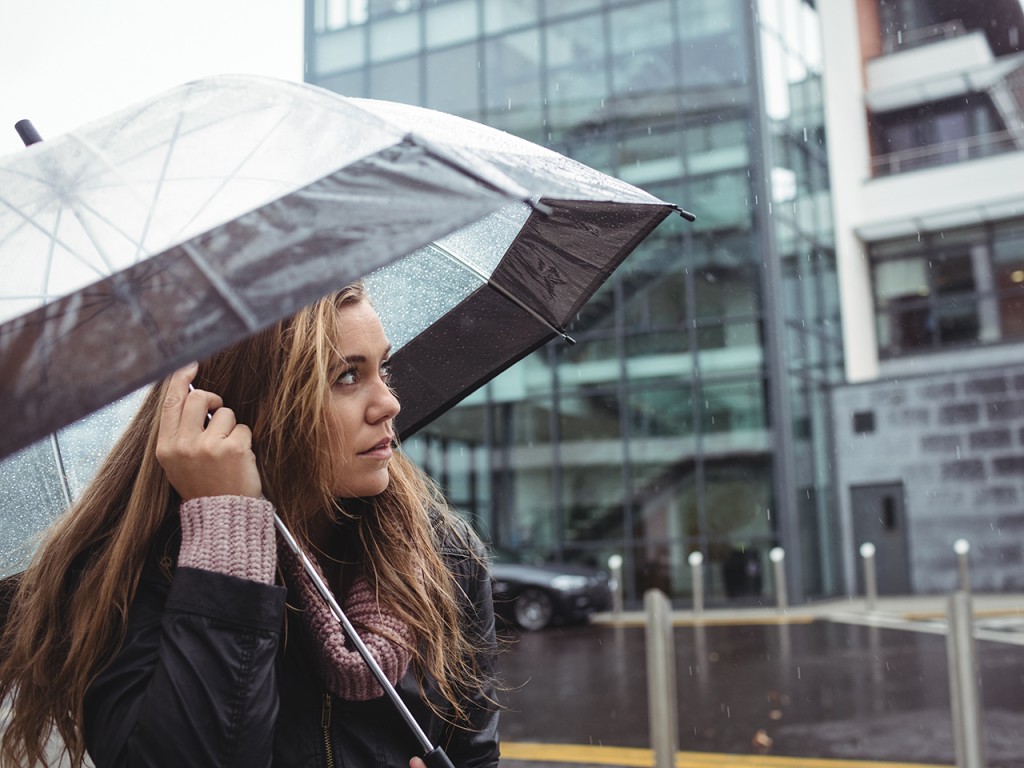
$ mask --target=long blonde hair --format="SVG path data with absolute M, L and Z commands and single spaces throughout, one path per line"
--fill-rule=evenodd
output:
M 84 761 L 83 702 L 88 687 L 123 642 L 127 614 L 154 538 L 176 512 L 176 496 L 154 454 L 166 382 L 156 384 L 80 499 L 52 527 L 20 581 L 0 643 L 0 701 L 11 701 L 12 709 L 0 751 L 0 762 L 45 766 L 47 744 L 55 728 L 74 766 Z M 265 494 L 305 548 L 310 548 L 309 530 L 318 516 L 339 514 L 338 502 L 330 491 L 329 460 L 331 440 L 323 414 L 339 337 L 337 307 L 367 299 L 360 284 L 345 288 L 201 364 L 195 386 L 218 393 L 253 432 L 253 442 Z M 355 518 L 363 551 L 363 569 L 384 605 L 407 623 L 418 638 L 412 659 L 420 680 L 431 677 L 448 706 L 447 718 L 458 724 L 466 715 L 463 696 L 486 685 L 486 675 L 474 661 L 474 645 L 460 619 L 458 588 L 435 546 L 436 526 L 458 530 L 439 491 L 413 463 L 397 451 L 389 466 L 390 486 L 380 495 L 360 502 L 368 510 Z

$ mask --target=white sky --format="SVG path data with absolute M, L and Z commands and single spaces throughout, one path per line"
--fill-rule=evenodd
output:
M 260 74 L 301 82 L 303 74 L 303 0 L 0 0 L 0 156 L 24 149 L 13 125 L 22 118 L 30 119 L 45 140 L 185 82 L 211 74 L 230 73 Z

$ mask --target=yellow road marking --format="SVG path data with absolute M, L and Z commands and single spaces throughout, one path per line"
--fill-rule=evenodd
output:
M 815 617 L 805 615 L 797 615 L 791 616 L 782 615 L 778 616 L 752 617 L 718 618 L 703 618 L 699 619 L 687 618 L 675 618 L 671 621 L 673 626 L 726 626 L 759 625 L 808 624 L 815 622 Z M 600 622 L 603 626 L 624 627 L 645 627 L 647 622 L 643 619 L 620 619 Z
M 973 614 L 975 618 L 994 618 L 1017 617 L 1024 615 L 1024 610 L 1020 609 L 988 609 L 986 610 L 975 610 Z M 946 619 L 948 614 L 944 611 L 922 611 L 918 612 L 903 612 L 902 618 L 912 621 L 918 621 Z
M 586 745 L 515 742 L 501 742 L 501 757 L 513 760 L 617 766 L 625 768 L 650 768 L 655 763 L 652 749 Z M 723 766 L 734 766 L 745 768 L 951 768 L 947 765 L 860 760 L 792 757 L 772 755 L 743 755 L 697 752 L 680 752 L 676 754 L 675 768 L 719 768 Z

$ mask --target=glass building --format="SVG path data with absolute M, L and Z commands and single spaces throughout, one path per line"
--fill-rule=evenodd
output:
M 837 565 L 831 556 L 836 527 L 830 476 L 828 385 L 842 376 L 843 364 L 822 105 L 819 26 L 813 0 L 307 0 L 307 80 L 346 95 L 401 101 L 455 113 L 540 143 L 696 212 L 695 225 L 672 216 L 635 252 L 581 312 L 572 329 L 575 347 L 556 341 L 524 360 L 407 442 L 406 449 L 438 479 L 453 502 L 495 546 L 533 557 L 602 563 L 621 553 L 627 602 L 635 604 L 647 588 L 658 587 L 682 602 L 692 593 L 690 552 L 704 553 L 704 586 L 711 601 L 770 599 L 774 588 L 767 551 L 784 547 L 789 596 L 796 600 L 838 592 Z

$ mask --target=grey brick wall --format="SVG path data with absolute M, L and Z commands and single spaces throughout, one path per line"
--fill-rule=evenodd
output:
M 956 556 L 951 549 L 956 538 L 971 541 L 970 564 L 971 586 L 978 591 L 1024 590 L 1024 362 L 998 368 L 939 372 L 839 387 L 833 390 L 833 412 L 837 454 L 836 486 L 844 540 L 847 584 L 853 584 L 853 569 L 860 568 L 852 532 L 850 489 L 855 486 L 902 482 L 904 487 L 912 590 L 918 593 L 949 592 L 957 587 Z M 873 422 L 873 431 L 856 432 L 854 425 L 856 413 L 860 426 Z

